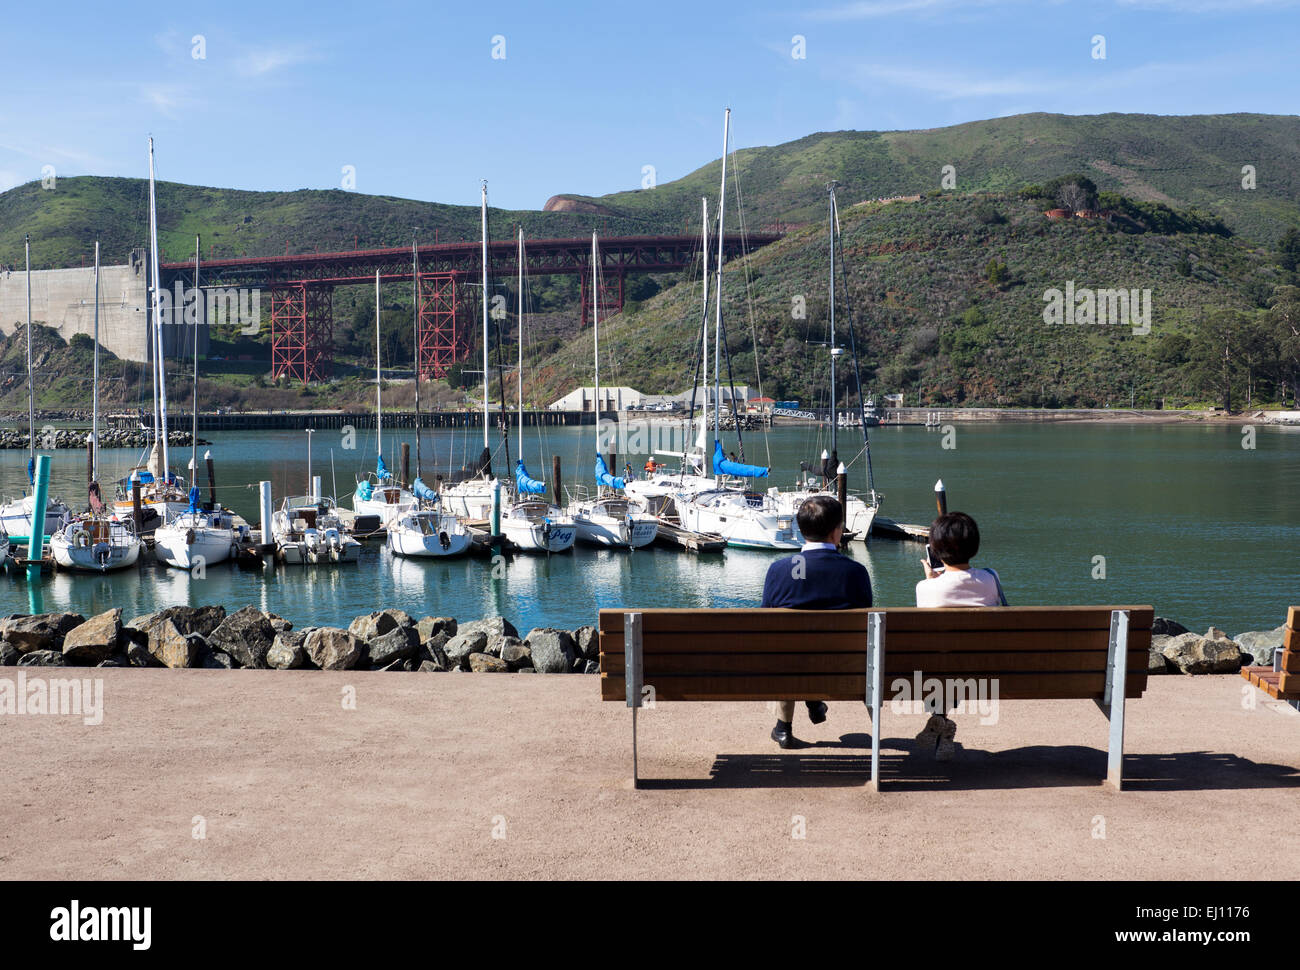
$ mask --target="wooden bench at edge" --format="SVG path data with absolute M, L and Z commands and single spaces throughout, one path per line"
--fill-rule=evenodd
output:
M 944 680 L 997 680 L 997 699 L 1084 699 L 1096 701 L 1113 723 L 1107 780 L 1121 787 L 1122 698 L 1115 718 L 1108 696 L 1111 636 L 1126 635 L 1124 668 L 1116 672 L 1124 698 L 1140 698 L 1146 687 L 1153 609 L 1149 606 L 1092 606 L 811 611 L 776 609 L 600 609 L 599 630 L 602 701 L 625 701 L 633 708 L 634 778 L 636 782 L 635 715 L 626 682 L 625 616 L 640 616 L 641 684 L 652 689 L 654 701 L 864 700 L 873 711 L 872 788 L 878 787 L 879 706 L 894 699 L 921 700 L 910 696 L 916 676 Z M 873 614 L 881 627 L 879 675 L 871 666 L 870 630 Z M 873 706 L 869 678 L 880 686 Z M 1126 613 L 1127 631 L 1115 627 Z
M 1300 700 L 1300 607 L 1292 606 L 1289 610 L 1284 638 L 1281 671 L 1276 671 L 1270 666 L 1243 667 L 1241 673 L 1248 681 L 1275 699 L 1290 701 Z

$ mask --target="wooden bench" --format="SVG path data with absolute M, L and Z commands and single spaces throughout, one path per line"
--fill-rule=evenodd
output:
M 1266 666 L 1243 667 L 1241 673 L 1248 681 L 1275 699 L 1292 702 L 1300 701 L 1300 607 L 1289 607 L 1281 660 L 1272 667 Z
M 922 699 L 911 696 L 919 679 L 933 678 L 968 689 L 996 685 L 998 699 L 1088 699 L 1097 702 L 1110 721 L 1107 781 L 1117 789 L 1122 787 L 1124 699 L 1140 697 L 1146 688 L 1153 609 L 1149 606 L 1098 607 L 1093 606 L 809 611 L 778 609 L 603 609 L 598 612 L 602 701 L 624 701 L 632 710 L 634 787 L 639 784 L 636 739 L 637 710 L 653 701 L 864 701 L 870 712 L 872 744 L 870 788 L 879 790 L 880 714 L 885 701 Z

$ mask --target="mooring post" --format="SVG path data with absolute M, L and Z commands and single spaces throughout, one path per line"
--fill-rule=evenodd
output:
M 205 455 L 206 466 L 209 488 L 209 502 L 214 510 L 218 508 L 217 503 L 214 466 L 214 461 L 209 451 Z
M 562 465 L 560 456 L 554 455 L 552 461 L 552 481 L 556 506 L 562 506 Z
M 841 508 L 842 520 L 841 525 L 847 529 L 847 501 L 848 495 L 846 466 L 841 462 L 837 469 L 837 495 Z M 847 537 L 842 537 L 841 545 L 847 545 Z
M 404 441 L 401 445 L 401 480 L 404 485 L 410 483 L 410 444 Z
M 132 513 L 135 526 L 138 533 L 142 526 L 143 522 L 143 516 L 141 502 L 141 482 L 137 479 L 133 479 L 132 484 Z

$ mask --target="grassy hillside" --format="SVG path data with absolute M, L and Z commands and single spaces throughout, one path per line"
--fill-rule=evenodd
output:
M 1212 310 L 1232 310 L 1261 315 L 1274 287 L 1294 280 L 1269 254 L 1223 234 L 1132 232 L 1101 220 L 1049 221 L 1038 204 L 1013 194 L 948 194 L 913 202 L 859 205 L 842 212 L 843 240 L 866 388 L 876 394 L 905 390 L 914 403 L 919 392 L 928 403 L 1033 406 L 1153 405 L 1164 396 L 1177 403 L 1206 399 L 1195 364 L 1198 328 Z M 724 300 L 736 383 L 757 384 L 749 313 L 751 304 L 765 394 L 815 403 L 827 395 L 827 229 L 811 225 L 729 267 L 724 274 Z M 615 361 L 604 379 L 650 389 L 688 387 L 700 315 L 699 287 L 681 283 L 613 320 L 602 334 L 603 355 Z M 1128 326 L 1049 326 L 1043 319 L 1045 291 L 1072 280 L 1079 286 L 1152 290 L 1152 333 L 1136 337 Z M 533 397 L 543 401 L 558 396 L 590 372 L 591 338 L 585 333 L 536 367 Z M 848 316 L 841 288 L 837 316 L 840 343 L 847 343 Z M 841 398 L 852 389 L 851 378 L 841 371 Z M 802 299 L 806 318 L 795 319 L 792 308 Z M 990 281 L 990 260 L 999 268 Z
M 1073 116 L 1033 113 L 922 131 L 817 133 L 779 146 L 747 149 L 736 154 L 748 220 L 755 226 L 775 222 L 802 223 L 825 219 L 825 182 L 832 177 L 841 181 L 841 206 L 869 199 L 923 193 L 940 188 L 943 166 L 954 166 L 957 191 L 1010 191 L 1069 172 L 1084 172 L 1103 190 L 1120 191 L 1137 199 L 1203 209 L 1222 219 L 1238 233 L 1263 242 L 1273 243 L 1287 226 L 1300 224 L 1300 117 L 1246 114 L 1179 117 L 1127 114 Z M 721 161 L 715 161 L 678 180 L 650 189 L 598 197 L 566 196 L 591 201 L 615 217 L 680 226 L 684 218 L 698 215 L 701 194 L 716 202 Z M 1256 188 L 1242 189 L 1242 167 L 1255 166 Z M 734 206 L 734 192 L 729 190 L 728 206 Z

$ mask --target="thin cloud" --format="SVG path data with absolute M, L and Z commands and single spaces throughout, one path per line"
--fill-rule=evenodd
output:
M 859 0 L 847 4 L 808 12 L 805 16 L 818 21 L 839 21 L 872 19 L 962 7 L 986 7 L 994 4 L 997 0 Z
M 239 57 L 235 63 L 237 72 L 246 77 L 260 77 L 290 66 L 316 59 L 316 55 L 312 52 L 298 47 L 286 47 L 284 48 L 266 48 L 248 51 Z

